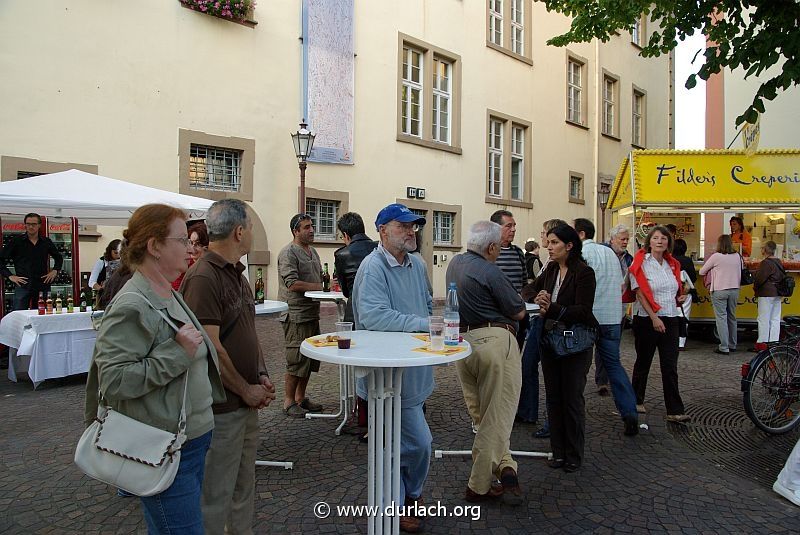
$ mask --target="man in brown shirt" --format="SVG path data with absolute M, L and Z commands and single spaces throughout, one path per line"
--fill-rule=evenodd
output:
M 300 352 L 300 345 L 304 339 L 320 334 L 319 319 L 320 304 L 305 296 L 305 291 L 322 291 L 321 263 L 318 253 L 311 245 L 314 241 L 314 229 L 311 217 L 306 214 L 297 214 L 290 220 L 290 226 L 293 236 L 293 241 L 281 250 L 278 257 L 279 291 L 279 299 L 288 303 L 289 309 L 281 318 L 285 339 L 287 366 L 285 378 L 284 411 L 290 417 L 304 418 L 306 412 L 321 412 L 323 408 L 320 404 L 311 402 L 306 396 L 306 390 L 311 373 L 319 371 L 319 361 L 303 356 Z
M 275 390 L 267 372 L 256 333 L 254 299 L 248 281 L 242 274 L 246 267 L 238 260 L 251 250 L 253 225 L 244 202 L 232 199 L 214 202 L 209 209 L 206 222 L 210 241 L 208 250 L 185 275 L 181 288 L 184 299 L 197 317 L 217 350 L 227 401 L 213 405 L 215 426 L 206 460 L 202 502 L 205 531 L 209 533 L 251 533 L 254 508 L 255 461 L 258 444 L 258 410 L 267 406 L 275 397 Z

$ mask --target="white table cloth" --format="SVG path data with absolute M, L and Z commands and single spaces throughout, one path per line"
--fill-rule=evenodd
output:
M 471 354 L 471 347 L 466 341 L 458 345 L 463 351 L 446 355 L 412 351 L 427 344 L 409 333 L 366 331 L 353 331 L 351 349 L 340 350 L 336 347 L 316 347 L 305 340 L 299 349 L 306 356 L 326 362 L 355 367 L 357 376 L 367 376 L 368 388 L 368 507 L 381 506 L 380 515 L 368 517 L 368 534 L 399 533 L 399 516 L 384 516 L 385 506 L 391 504 L 400 505 L 400 457 L 401 409 L 402 376 L 405 367 L 409 367 L 444 364 L 462 359 Z
M 12 311 L 0 320 L 0 342 L 10 348 L 8 376 L 10 380 L 17 382 L 17 372 L 26 371 L 35 387 L 44 380 L 88 372 L 96 336 L 91 321 L 91 312 L 79 312 L 45 315 L 40 316 L 36 310 Z

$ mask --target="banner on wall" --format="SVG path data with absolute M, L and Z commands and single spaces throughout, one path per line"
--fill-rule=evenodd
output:
M 303 0 L 303 99 L 306 121 L 316 136 L 309 161 L 326 163 L 353 164 L 354 112 L 354 0 Z

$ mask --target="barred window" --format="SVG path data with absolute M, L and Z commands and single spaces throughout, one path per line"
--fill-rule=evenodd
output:
M 191 188 L 224 191 L 239 191 L 241 186 L 241 163 L 242 151 L 195 144 L 191 144 L 189 166 L 189 180 Z
M 315 234 L 317 238 L 324 240 L 336 240 L 336 225 L 339 202 L 335 201 L 319 199 L 306 199 L 306 212 L 312 219 L 315 229 Z
M 453 240 L 454 230 L 453 226 L 454 218 L 454 214 L 450 212 L 434 211 L 434 245 L 453 245 Z
M 583 176 L 576 174 L 570 174 L 569 185 L 569 195 L 570 201 L 583 201 Z

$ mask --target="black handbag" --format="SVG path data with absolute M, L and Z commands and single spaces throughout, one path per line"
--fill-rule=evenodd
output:
M 754 282 L 754 276 L 752 272 L 745 268 L 744 264 L 743 259 L 740 254 L 741 266 L 742 264 L 741 271 L 740 282 L 740 286 L 752 285 Z
M 551 319 L 546 320 L 542 337 L 542 345 L 550 349 L 555 358 L 560 358 L 579 353 L 591 348 L 595 343 L 597 336 L 597 330 L 582 324 L 576 323 L 569 326 L 559 320 L 565 312 L 563 308 L 556 321 Z

